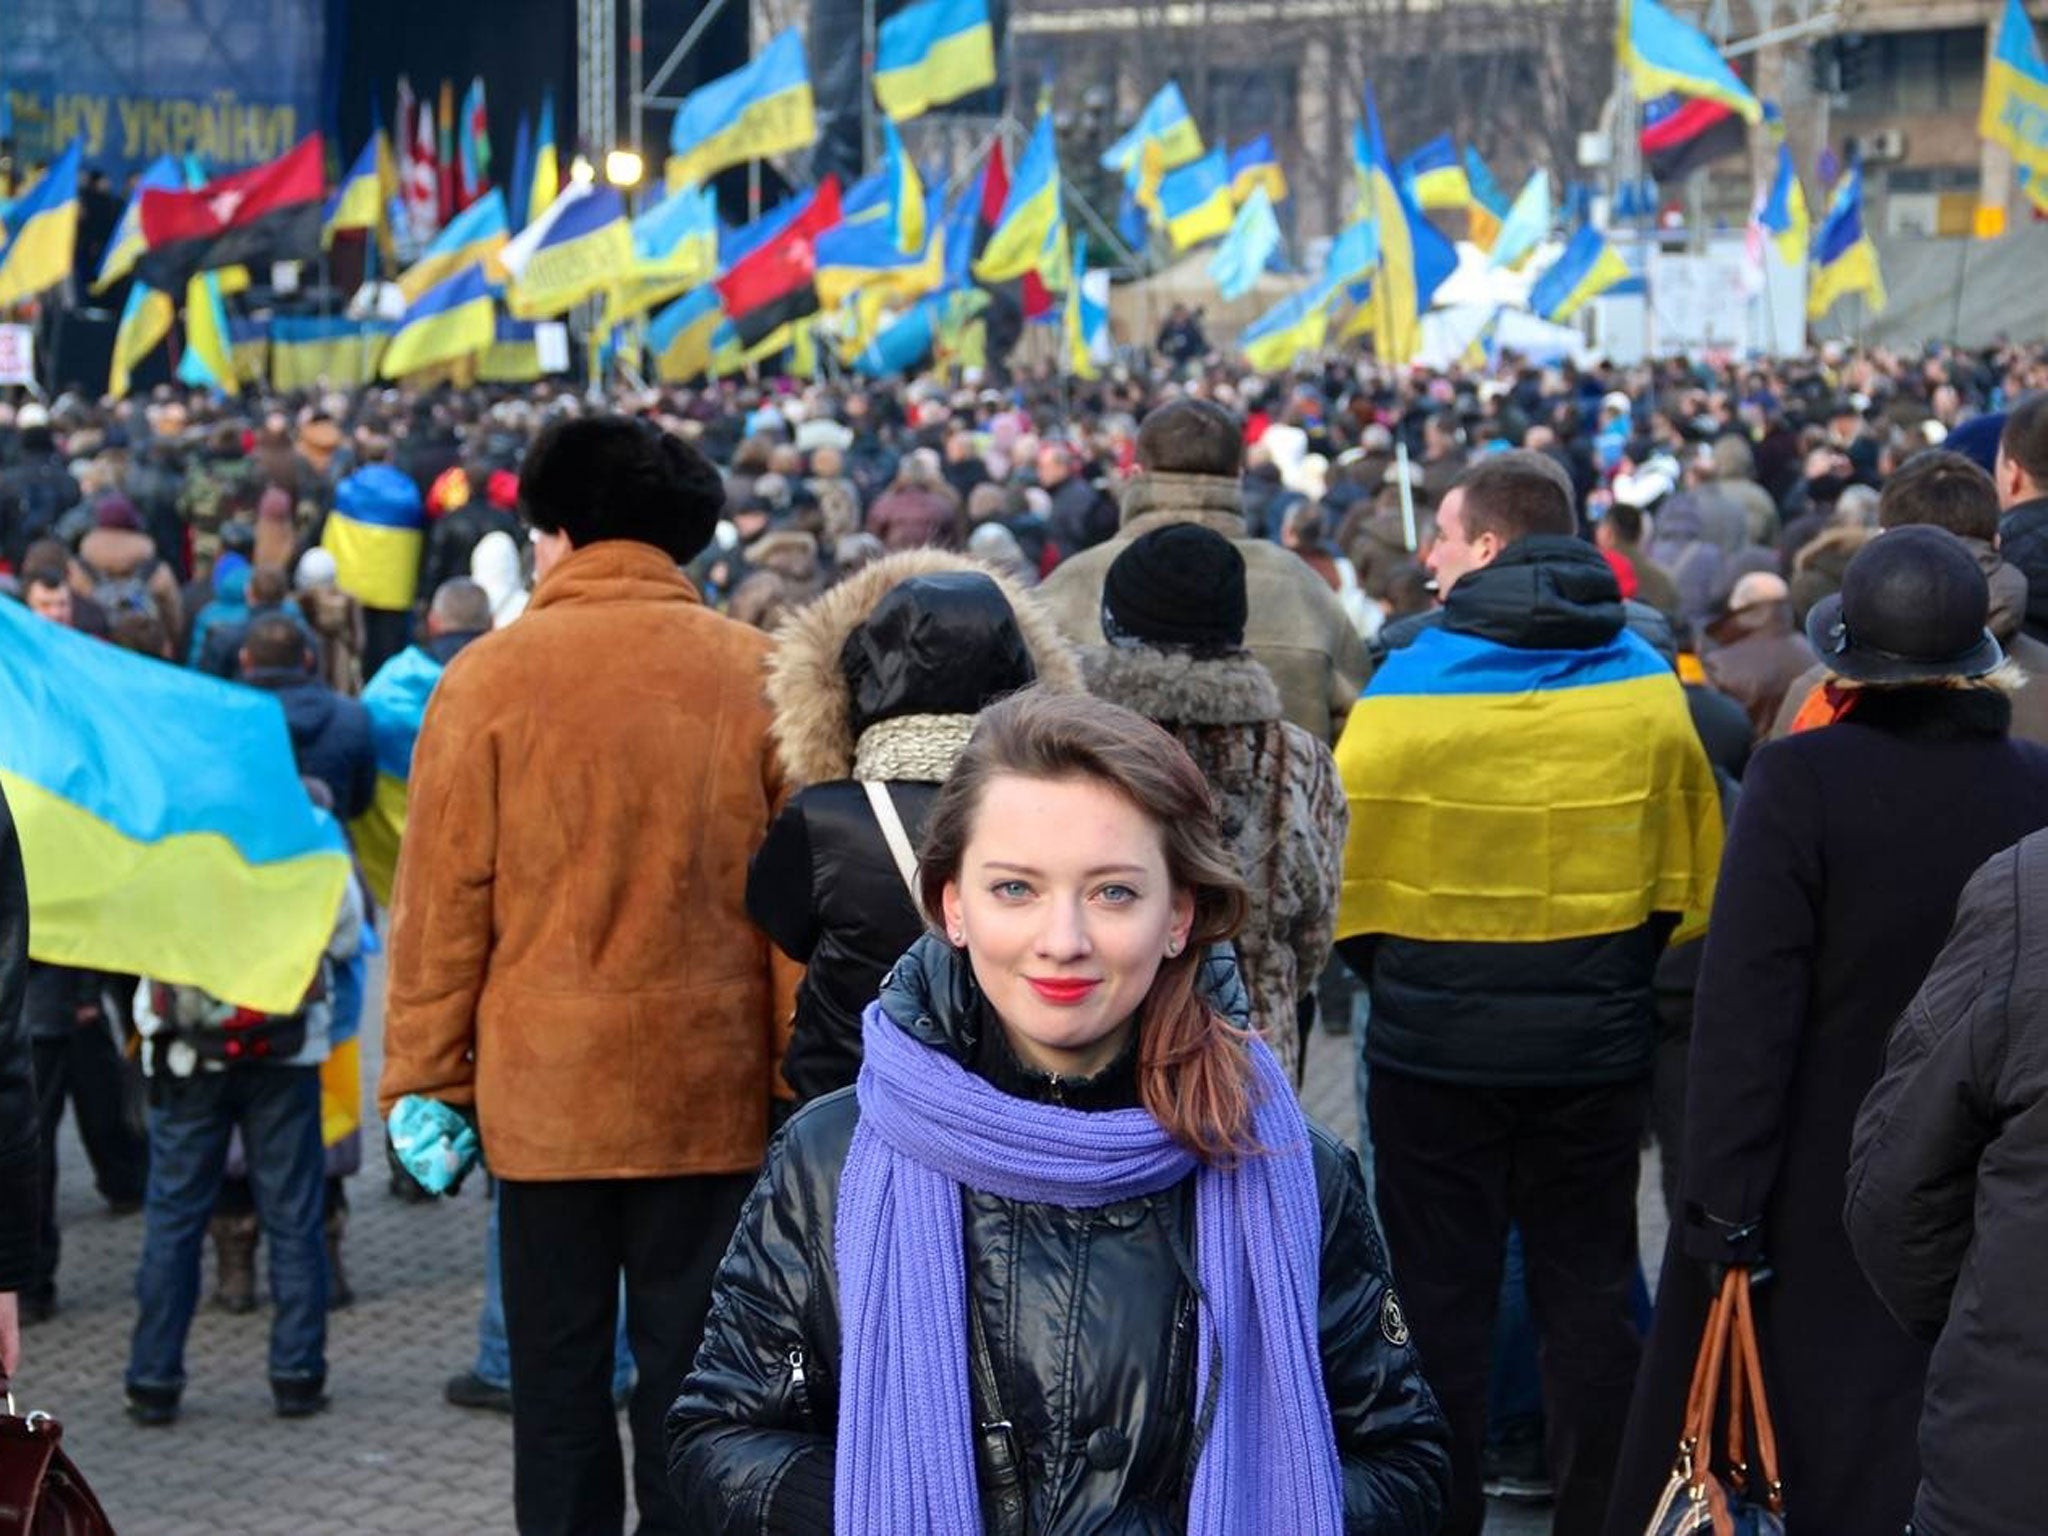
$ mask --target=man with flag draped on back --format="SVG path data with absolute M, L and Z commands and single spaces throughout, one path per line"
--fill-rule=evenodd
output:
M 1597 1532 L 1604 1515 L 1641 1346 L 1629 1299 L 1637 1265 L 1635 1199 L 1656 1024 L 1651 978 L 1672 931 L 1705 924 L 1722 840 L 1716 788 L 1675 673 L 1625 626 L 1621 590 L 1601 554 L 1577 538 L 1572 486 L 1550 458 L 1516 449 L 1467 468 L 1438 508 L 1439 535 L 1428 561 L 1444 603 L 1408 646 L 1392 651 L 1353 710 L 1336 753 L 1352 815 L 1338 925 L 1339 951 L 1371 990 L 1368 1111 L 1381 1212 L 1412 1328 L 1451 1427 L 1453 1485 L 1445 1536 L 1479 1536 L 1485 1517 L 1481 1472 L 1493 1331 L 1509 1224 L 1519 1225 L 1544 1346 L 1542 1357 L 1559 1533 Z

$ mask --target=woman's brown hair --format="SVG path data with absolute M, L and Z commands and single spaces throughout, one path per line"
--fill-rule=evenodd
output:
M 920 858 L 921 899 L 928 919 L 943 928 L 943 891 L 959 875 L 976 814 L 990 780 L 1005 774 L 1045 780 L 1087 779 L 1105 785 L 1128 799 L 1161 830 L 1172 884 L 1195 898 L 1188 943 L 1163 962 L 1140 1010 L 1138 1081 L 1143 1106 L 1176 1141 L 1208 1163 L 1224 1162 L 1253 1149 L 1246 1035 L 1207 1003 L 1198 990 L 1199 971 L 1207 946 L 1233 938 L 1248 913 L 1248 897 L 1236 860 L 1222 838 L 1208 785 L 1183 747 L 1161 728 L 1131 710 L 1082 694 L 1054 694 L 1033 686 L 984 709 L 968 745 L 941 789 L 927 823 Z

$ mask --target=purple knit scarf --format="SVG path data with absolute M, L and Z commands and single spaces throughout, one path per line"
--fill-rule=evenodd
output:
M 837 1536 L 977 1536 L 984 1530 L 977 1487 L 961 1189 L 1071 1208 L 1094 1208 L 1163 1191 L 1196 1171 L 1196 1258 L 1203 1317 L 1196 1368 L 1198 1423 L 1213 1360 L 1221 1360 L 1214 1419 L 1193 1475 L 1189 1536 L 1237 1536 L 1250 1531 L 1340 1536 L 1343 1488 L 1319 1352 L 1320 1210 L 1305 1122 L 1276 1058 L 1254 1038 L 1253 1134 L 1260 1151 L 1225 1169 L 1201 1166 L 1142 1109 L 1087 1113 L 1014 1098 L 907 1034 L 876 1003 L 865 1013 L 858 1124 L 841 1178 L 835 1239 L 843 1339 L 834 1526 Z

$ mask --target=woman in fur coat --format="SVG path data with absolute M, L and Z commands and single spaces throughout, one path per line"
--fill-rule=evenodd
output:
M 746 896 L 749 914 L 785 954 L 806 966 L 782 1073 L 799 1104 L 854 1083 L 861 1063 L 861 1011 L 877 996 L 883 977 L 925 929 L 881 816 L 894 817 L 908 850 L 917 847 L 930 806 L 985 704 L 1036 681 L 1063 692 L 1080 688 L 1076 659 L 1035 600 L 1008 579 L 961 555 L 913 550 L 871 564 L 784 622 L 768 681 L 775 737 L 788 781 L 797 786 L 750 864 Z
M 1330 954 L 1349 813 L 1330 750 L 1309 732 L 1284 720 L 1278 690 L 1264 667 L 1242 646 L 1247 605 L 1244 561 L 1230 541 L 1197 524 L 1171 524 L 1133 540 L 1110 566 L 1104 585 L 1103 626 L 1109 645 L 1083 653 L 1083 667 L 1090 692 L 1143 714 L 1176 736 L 1201 768 L 1217 799 L 1224 837 L 1240 857 L 1252 906 L 1236 942 L 1257 1025 L 1293 1081 L 1300 1083 L 1307 1002 Z

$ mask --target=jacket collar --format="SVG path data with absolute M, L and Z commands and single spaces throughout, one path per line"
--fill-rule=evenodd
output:
M 1247 651 L 1199 659 L 1187 651 L 1143 646 L 1092 648 L 1082 653 L 1083 670 L 1089 691 L 1166 725 L 1233 726 L 1264 724 L 1280 719 L 1283 712 L 1279 693 L 1268 671 Z
M 1243 539 L 1246 535 L 1241 482 L 1233 477 L 1153 472 L 1137 475 L 1122 492 L 1121 531 L 1124 536 L 1134 538 L 1157 527 L 1180 522 L 1198 523 L 1230 538 Z
M 572 604 L 662 601 L 701 604 L 701 597 L 666 552 L 648 544 L 631 540 L 603 540 L 573 551 L 540 582 L 529 600 L 529 612 Z
M 1625 614 L 1618 584 L 1611 568 L 1596 549 L 1576 537 L 1537 535 L 1514 541 L 1489 565 L 1460 576 L 1443 604 L 1445 628 L 1520 649 L 1587 650 L 1609 642 L 1623 629 Z

